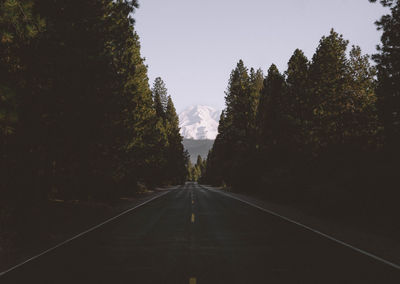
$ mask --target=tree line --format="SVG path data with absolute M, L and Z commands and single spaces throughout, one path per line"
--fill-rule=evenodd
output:
M 202 177 L 204 176 L 206 164 L 206 161 L 202 159 L 202 158 L 199 154 L 197 157 L 196 163 L 193 165 L 189 158 L 187 165 L 187 180 L 190 181 L 197 182 L 201 182 Z
M 51 198 L 88 200 L 93 199 L 109 200 L 122 195 L 134 192 L 143 186 L 150 187 L 183 182 L 186 177 L 187 154 L 183 151 L 182 138 L 179 133 L 178 119 L 173 103 L 161 78 L 156 78 L 152 90 L 149 85 L 146 65 L 140 53 L 140 41 L 134 27 L 135 20 L 132 15 L 138 7 L 137 1 L 117 0 L 90 0 L 81 2 L 54 0 L 3 0 L 0 5 L 0 196 L 1 203 L 36 203 Z
M 308 59 L 301 50 L 296 49 L 290 59 L 285 72 L 281 73 L 273 63 L 265 76 L 261 70 L 248 69 L 241 59 L 231 73 L 225 97 L 226 106 L 221 115 L 216 140 L 207 158 L 203 182 L 216 185 L 225 185 L 244 191 L 258 191 L 271 198 L 310 203 L 329 210 L 339 205 L 343 212 L 356 209 L 360 215 L 378 208 L 398 216 L 398 206 L 394 200 L 398 193 L 397 185 L 400 138 L 400 57 L 399 34 L 400 12 L 399 1 L 389 1 L 381 0 L 382 4 L 390 8 L 392 14 L 383 16 L 376 24 L 383 31 L 382 42 L 373 58 L 377 64 L 372 66 L 368 55 L 363 55 L 359 46 L 348 48 L 349 42 L 332 29 L 329 35 L 322 37 L 312 59 Z

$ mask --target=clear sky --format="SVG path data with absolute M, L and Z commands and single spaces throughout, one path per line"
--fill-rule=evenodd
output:
M 379 4 L 373 4 L 365 0 L 203 0 L 139 0 L 140 8 L 135 12 L 136 29 L 141 39 L 142 53 L 149 68 L 149 76 L 151 85 L 155 77 L 162 77 L 174 102 L 178 112 L 191 105 L 202 104 L 220 109 L 224 108 L 224 96 L 230 73 L 240 58 L 248 67 L 261 68 L 265 72 L 272 63 L 276 64 L 282 73 L 286 69 L 288 60 L 296 48 L 302 49 L 310 60 L 321 37 L 328 34 L 332 27 L 352 44 L 361 46 L 363 53 L 374 54 L 381 38 L 373 23 L 388 11 Z

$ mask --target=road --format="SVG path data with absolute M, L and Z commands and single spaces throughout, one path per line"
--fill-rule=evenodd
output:
M 193 183 L 188 183 L 143 206 L 12 271 L 0 278 L 0 283 L 187 283 L 376 283 L 400 283 L 400 271 L 296 225 L 231 198 Z

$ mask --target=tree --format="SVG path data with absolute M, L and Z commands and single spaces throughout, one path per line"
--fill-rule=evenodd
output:
M 193 181 L 194 180 L 193 173 L 193 169 L 192 171 L 193 166 L 190 159 L 188 159 L 186 165 L 187 177 L 185 178 L 189 181 Z
M 207 159 L 207 164 L 204 171 L 202 181 L 208 182 L 213 184 L 224 183 L 230 185 L 241 186 L 253 177 L 253 161 L 255 153 L 256 120 L 257 116 L 256 114 L 259 103 L 260 93 L 263 86 L 263 74 L 260 69 L 255 71 L 252 67 L 249 72 L 241 59 L 237 64 L 235 69 L 231 73 L 227 89 L 225 93 L 226 107 L 223 111 L 220 117 L 218 133 L 212 149 L 209 153 Z
M 209 152 L 207 158 L 206 173 L 203 179 L 206 183 L 209 183 L 215 185 L 220 185 L 226 182 L 226 176 L 225 171 L 227 167 L 226 164 L 228 160 L 228 148 L 226 135 L 228 126 L 226 123 L 226 119 L 225 110 L 222 110 L 220 117 L 218 128 L 218 135 L 217 135 L 212 148 Z
M 154 82 L 152 90 L 154 103 L 157 115 L 163 119 L 165 119 L 165 114 L 167 107 L 168 102 L 168 98 L 167 89 L 164 82 L 161 78 L 162 77 L 157 77 Z
M 174 183 L 178 183 L 182 182 L 185 178 L 185 161 L 186 163 L 184 148 L 182 142 L 183 138 L 180 134 L 179 119 L 170 95 L 168 98 L 165 115 L 166 121 L 166 126 L 168 139 L 167 158 L 168 163 L 167 166 L 167 175 L 170 182 Z
M 350 59 L 346 55 L 348 41 L 344 40 L 342 36 L 331 30 L 330 35 L 322 38 L 314 56 L 310 68 L 310 98 L 312 113 L 311 125 L 312 129 L 311 137 L 315 155 L 332 147 L 336 149 L 336 154 L 352 144 L 357 147 L 365 147 L 366 137 L 372 135 L 376 132 L 377 126 L 374 112 L 375 104 L 374 83 L 374 70 L 369 64 L 368 56 L 362 56 L 360 47 L 353 47 L 350 53 Z M 331 148 L 330 153 L 334 153 Z M 363 141 L 364 145 L 359 144 Z
M 7 169 L 7 188 L 17 196 L 23 196 L 25 200 L 42 200 L 55 195 L 64 199 L 110 198 L 124 190 L 137 188 L 138 183 L 145 183 L 153 187 L 166 181 L 153 177 L 154 173 L 160 166 L 164 170 L 166 162 L 165 152 L 168 145 L 168 137 L 164 119 L 158 117 L 152 98 L 152 93 L 148 83 L 147 68 L 140 54 L 140 41 L 134 29 L 133 12 L 138 6 L 136 1 L 89 0 L 77 7 L 74 3 L 60 0 L 26 1 L 8 0 L 0 3 L 1 61 L 0 67 L 1 77 L 0 85 L 1 171 Z M 164 102 L 163 112 L 167 111 L 167 102 Z
M 398 31 L 400 30 L 400 2 L 397 0 L 379 0 L 382 5 L 390 8 L 390 14 L 382 16 L 380 20 L 376 22 L 378 30 L 382 30 L 381 43 L 377 48 L 379 53 L 374 55 L 373 58 L 377 63 L 378 79 L 377 91 L 379 115 L 384 126 L 385 140 L 389 151 L 396 152 L 400 152 L 398 148 L 400 140 L 400 35 Z M 378 2 L 375 0 L 370 0 L 370 2 Z
M 326 147 L 330 144 L 338 144 L 342 141 L 344 130 L 344 122 L 342 114 L 346 111 L 346 103 L 348 98 L 346 90 L 348 87 L 349 82 L 347 74 L 347 66 L 346 49 L 349 41 L 343 39 L 343 36 L 338 34 L 332 29 L 329 36 L 323 36 L 313 57 L 310 67 L 310 83 L 312 118 L 313 135 L 311 136 L 313 141 L 315 151 L 318 151 Z
M 360 148 L 376 148 L 377 144 L 377 137 L 380 126 L 379 126 L 376 107 L 377 98 L 375 92 L 376 85 L 375 78 L 376 72 L 375 68 L 370 65 L 369 56 L 367 55 L 362 55 L 361 48 L 357 46 L 353 46 L 350 52 L 348 63 L 349 88 L 347 91 L 348 100 L 346 106 L 347 110 L 344 114 L 344 138 L 346 143 L 351 143 L 356 145 Z
M 283 142 L 281 138 L 283 129 L 282 126 L 283 119 L 282 118 L 282 112 L 284 109 L 283 102 L 283 98 L 285 90 L 285 82 L 284 77 L 277 69 L 276 65 L 272 64 L 268 70 L 267 76 L 264 81 L 264 87 L 261 93 L 260 101 L 257 116 L 258 114 L 258 140 L 259 148 L 264 151 L 273 145 L 278 145 Z
M 14 150 L 17 144 L 15 140 L 17 130 L 21 115 L 19 111 L 21 102 L 19 89 L 27 83 L 24 79 L 26 76 L 28 64 L 25 60 L 32 44 L 36 43 L 41 34 L 43 33 L 46 27 L 46 23 L 44 19 L 34 11 L 34 7 L 35 1 L 28 1 L 6 0 L 0 3 L 0 161 L 0 194 L 10 195 L 16 195 L 15 191 L 11 189 L 13 184 L 12 177 L 15 172 L 14 168 L 16 161 L 16 153 Z
M 296 49 L 293 54 L 288 63 L 288 68 L 285 73 L 287 86 L 288 106 L 290 112 L 293 117 L 299 119 L 301 123 L 309 119 L 309 111 L 308 107 L 309 101 L 308 84 L 308 77 L 309 61 L 301 50 Z
M 248 106 L 249 104 L 248 110 L 248 114 L 246 119 L 248 123 L 246 127 L 247 129 L 247 136 L 249 141 L 253 141 L 253 145 L 249 146 L 254 149 L 255 136 L 256 130 L 257 111 L 259 103 L 260 98 L 260 94 L 263 88 L 264 76 L 261 68 L 256 71 L 252 68 L 250 70 L 249 87 Z

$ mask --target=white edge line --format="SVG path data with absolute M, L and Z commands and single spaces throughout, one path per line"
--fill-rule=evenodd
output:
M 175 188 L 171 188 L 171 189 L 139 204 L 131 208 L 126 210 L 119 214 L 93 227 L 74 236 L 48 249 L 22 262 L 4 271 L 0 272 L 0 277 L 13 270 L 46 254 L 82 236 L 108 223 L 134 210 L 152 201 L 169 193 L 172 189 L 177 189 Z
M 320 235 L 330 240 L 340 244 L 360 253 L 381 262 L 390 266 L 396 269 L 400 270 L 400 266 L 392 262 L 386 260 L 373 254 L 353 246 L 349 244 L 337 239 L 322 232 L 312 228 L 293 220 L 274 212 L 259 206 L 247 201 L 240 199 L 240 198 L 215 189 L 207 188 L 208 189 L 218 193 L 224 195 L 242 202 L 246 204 L 268 213 L 281 218 L 289 222 L 297 225 L 308 230 Z

